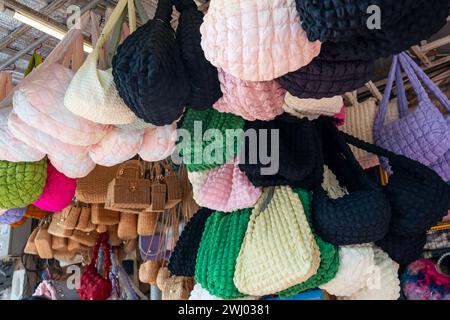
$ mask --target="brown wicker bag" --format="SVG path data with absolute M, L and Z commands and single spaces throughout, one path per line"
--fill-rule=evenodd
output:
M 30 235 L 27 241 L 26 245 L 24 249 L 24 253 L 32 255 L 38 255 L 38 252 L 34 241 L 39 230 L 39 228 L 35 228 Z
M 138 215 L 135 214 L 122 212 L 120 215 L 120 221 L 118 225 L 118 229 L 117 233 L 119 238 L 123 240 L 129 240 L 136 239 L 138 235 L 137 232 Z
M 98 235 L 95 231 L 86 233 L 78 230 L 74 230 L 73 234 L 70 238 L 70 239 L 75 241 L 84 246 L 90 247 L 94 247 L 95 246 Z
M 121 245 L 123 241 L 118 237 L 118 225 L 112 225 L 114 226 L 110 226 L 106 227 L 108 228 L 109 239 L 110 245 L 116 247 Z
M 128 254 L 134 252 L 137 248 L 137 243 L 138 243 L 137 239 L 132 239 L 134 240 L 129 240 L 124 242 L 123 245 L 123 250 L 125 254 Z
M 68 251 L 67 249 L 65 250 L 57 250 L 53 252 L 54 259 L 59 260 L 57 261 L 71 262 L 76 257 L 77 253 L 76 251 Z
M 67 238 L 52 236 L 52 250 L 55 251 L 67 250 L 67 247 L 68 243 Z
M 96 232 L 99 234 L 104 233 L 108 231 L 108 227 L 105 225 L 98 225 L 96 229 Z
M 91 218 L 91 206 L 87 204 L 83 204 L 78 222 L 78 223 L 75 229 L 80 231 L 87 232 L 95 231 L 97 227 L 96 225 L 92 223 Z
M 151 236 L 155 234 L 156 232 L 159 219 L 159 216 L 162 214 L 158 212 L 142 212 L 138 215 L 137 230 L 137 234 L 141 236 Z
M 80 201 L 87 203 L 105 203 L 106 201 L 108 186 L 111 181 L 115 178 L 116 174 L 119 169 L 119 165 L 111 167 L 105 167 L 97 165 L 93 171 L 87 176 L 83 178 L 77 180 L 76 198 Z
M 167 189 L 167 199 L 165 207 L 167 209 L 171 209 L 177 205 L 181 202 L 183 197 L 181 184 L 179 179 L 177 175 L 170 164 L 166 159 L 163 163 L 165 171 L 165 175 L 164 179 Z
M 81 250 L 83 248 L 81 244 L 78 242 L 70 238 L 68 239 L 68 243 L 67 250 L 70 252 L 77 252 Z
M 165 285 L 162 290 L 162 300 L 188 300 L 191 293 L 194 287 L 194 280 L 192 277 L 178 276 L 172 276 L 166 281 Z
M 76 203 L 78 204 L 68 206 L 68 207 L 63 210 L 62 209 L 60 221 L 59 223 L 62 228 L 69 230 L 73 230 L 76 228 L 81 212 L 82 208 L 80 204 Z
M 159 269 L 160 269 L 162 262 L 163 261 L 155 260 L 149 260 L 140 265 L 139 272 L 139 278 L 140 282 L 152 285 L 156 285 L 156 281 Z
M 119 223 L 120 219 L 120 212 L 116 211 L 106 210 L 102 204 L 92 204 L 91 207 L 91 222 L 96 225 L 107 225 L 105 226 L 115 225 Z
M 150 181 L 144 178 L 144 170 L 140 161 L 136 160 L 130 160 L 120 166 L 115 178 L 108 184 L 108 189 L 106 203 L 108 208 L 112 208 L 119 209 L 123 208 L 128 209 L 147 209 L 150 205 Z
M 189 181 L 186 167 L 182 165 L 179 175 L 181 184 L 182 192 L 182 196 L 181 213 L 186 224 L 194 214 L 200 210 L 200 206 L 196 202 L 193 197 L 193 192 L 192 187 Z
M 62 227 L 60 223 L 62 214 L 62 212 L 55 212 L 52 217 L 52 219 L 49 226 L 48 231 L 51 235 L 64 238 L 67 238 L 71 236 L 73 232 L 73 230 L 69 230 Z
M 52 235 L 48 233 L 48 226 L 49 225 L 45 224 L 40 226 L 35 238 L 34 243 L 35 243 L 38 254 L 41 259 L 52 259 L 53 257 L 52 242 Z
M 151 173 L 151 178 L 152 182 L 151 187 L 151 204 L 147 211 L 158 212 L 163 212 L 166 206 L 167 188 L 161 170 L 161 162 L 157 162 L 152 164 Z

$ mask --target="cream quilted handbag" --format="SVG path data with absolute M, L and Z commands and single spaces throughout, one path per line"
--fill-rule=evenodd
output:
M 133 112 L 128 108 L 118 93 L 113 80 L 112 69 L 102 70 L 98 68 L 99 55 L 102 48 L 115 27 L 121 19 L 122 14 L 128 5 L 128 12 L 131 32 L 136 31 L 136 17 L 134 4 L 134 0 L 120 0 L 110 18 L 107 22 L 97 43 L 93 51 L 87 58 L 85 62 L 74 76 L 65 95 L 64 104 L 70 111 L 79 116 L 101 124 L 112 124 L 121 125 L 134 123 L 137 119 Z
M 320 264 L 320 252 L 305 215 L 302 203 L 298 195 L 289 186 L 267 188 L 253 209 L 245 236 L 236 264 L 236 269 L 234 277 L 234 282 L 238 290 L 243 293 L 256 296 L 262 296 L 285 290 L 290 287 L 307 280 L 316 273 Z
M 307 118 L 310 120 L 315 120 L 321 116 L 325 116 L 332 117 L 339 113 L 344 105 L 344 102 L 342 96 L 335 96 L 331 98 L 313 99 L 301 99 L 294 96 L 287 92 L 284 99 L 284 103 L 283 107 L 284 111 L 296 117 L 301 118 Z

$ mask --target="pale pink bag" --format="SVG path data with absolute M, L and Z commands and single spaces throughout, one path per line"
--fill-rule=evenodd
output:
M 239 169 L 237 161 L 232 162 L 221 166 L 208 172 L 208 176 L 203 186 L 195 197 L 199 205 L 204 207 L 223 212 L 231 212 L 242 209 L 253 207 L 261 195 L 262 189 L 252 185 L 245 174 Z
M 82 30 L 87 24 L 90 18 L 93 26 L 99 26 L 94 13 L 90 12 L 81 17 L 81 29 L 72 28 L 44 62 L 24 80 L 14 94 L 13 98 L 14 110 L 21 119 L 30 126 L 40 130 L 49 135 L 65 143 L 83 146 L 87 146 L 97 143 L 105 136 L 107 127 L 77 116 L 64 107 L 64 96 L 74 74 L 81 65 L 84 59 Z
M 279 115 L 283 113 L 283 104 L 286 91 L 275 80 L 254 82 L 241 80 L 227 73 L 219 68 L 219 78 L 221 85 L 221 89 L 223 93 L 223 97 L 216 102 L 213 107 L 220 112 L 232 113 L 241 117 L 249 121 L 261 120 L 266 121 L 272 120 Z
M 75 195 L 76 185 L 76 180 L 67 177 L 63 174 L 58 171 L 50 162 L 48 162 L 47 171 L 47 178 L 43 193 L 38 200 L 36 200 L 33 204 L 37 207 L 45 211 L 54 212 L 62 210 L 68 206 L 71 202 Z
M 149 128 L 145 129 L 144 137 L 143 141 L 139 154 L 142 159 L 149 162 L 154 162 L 163 160 L 167 158 L 172 155 L 175 150 L 175 147 L 177 139 L 177 127 L 175 122 L 173 124 L 161 127 Z
M 320 53 L 321 45 L 320 41 L 312 42 L 308 41 L 307 35 L 301 26 L 300 17 L 296 8 L 295 0 L 212 0 L 200 29 L 202 36 L 201 45 L 208 60 L 215 66 L 223 69 L 228 73 L 243 80 L 258 81 L 264 81 L 273 80 L 283 75 L 296 70 L 308 64 Z

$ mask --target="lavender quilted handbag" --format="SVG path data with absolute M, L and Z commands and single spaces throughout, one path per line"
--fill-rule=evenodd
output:
M 434 167 L 442 160 L 450 149 L 450 126 L 439 110 L 434 106 L 425 89 L 420 82 L 418 76 L 445 108 L 450 111 L 450 101 L 439 89 L 420 69 L 406 53 L 402 53 L 394 57 L 384 97 L 374 123 L 374 135 L 375 143 L 395 153 L 400 154 L 440 171 L 441 166 Z M 399 120 L 383 125 L 394 81 L 397 81 L 398 97 Z M 418 97 L 419 103 L 415 111 L 409 112 L 401 74 L 402 68 L 406 73 Z M 449 173 L 439 172 L 442 176 Z
M 161 234 L 157 233 L 151 236 L 139 236 L 139 249 L 141 257 L 143 261 L 158 260 L 166 260 L 170 258 L 171 252 L 166 249 L 166 240 L 164 236 L 162 239 Z

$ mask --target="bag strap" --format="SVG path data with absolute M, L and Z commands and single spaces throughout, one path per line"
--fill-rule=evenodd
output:
M 174 1 L 172 0 L 159 0 L 158 3 L 154 18 L 155 20 L 159 20 L 164 22 L 171 26 L 170 24 L 173 10 Z

